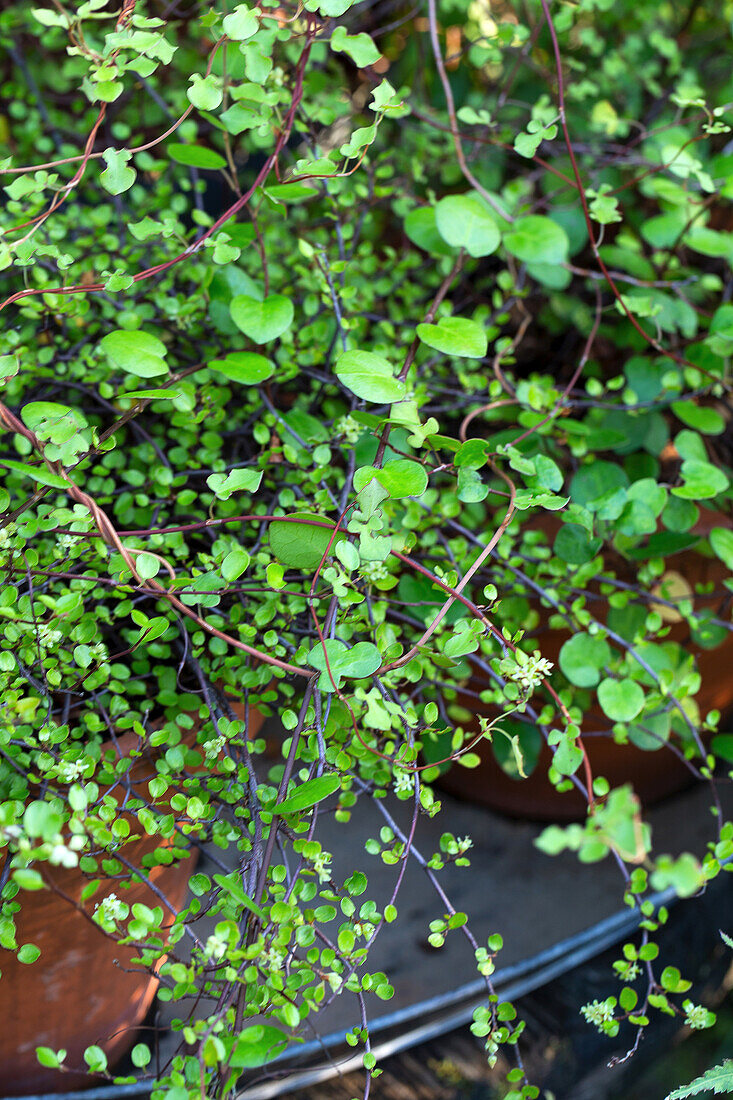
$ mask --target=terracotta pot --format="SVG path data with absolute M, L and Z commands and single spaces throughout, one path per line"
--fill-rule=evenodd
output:
M 511 777 L 499 766 L 490 743 L 479 743 L 480 765 L 472 770 L 455 765 L 439 779 L 438 785 L 446 791 L 510 816 L 539 820 L 568 821 L 582 819 L 586 811 L 586 802 L 577 790 L 558 793 L 546 776 L 551 759 L 550 749 L 543 743 L 536 767 L 525 779 Z M 645 751 L 632 744 L 620 745 L 613 740 L 608 719 L 596 702 L 586 713 L 582 728 L 587 731 L 609 730 L 607 735 L 588 736 L 584 741 L 594 776 L 604 776 L 613 787 L 630 782 L 644 805 L 649 805 L 690 785 L 694 780 L 688 768 L 674 753 L 663 747 L 657 750 Z M 673 623 L 665 640 L 677 642 L 694 655 L 701 678 L 701 689 L 695 697 L 702 715 L 715 708 L 725 714 L 733 711 L 733 678 L 728 674 L 733 662 L 733 632 L 715 649 L 703 649 L 690 640 L 687 623 Z M 719 560 L 688 551 L 677 562 L 671 559 L 668 567 L 681 573 L 692 587 L 699 583 L 714 583 L 715 593 L 694 599 L 696 609 L 716 607 L 725 591 L 721 582 L 730 575 Z M 568 632 L 541 628 L 526 638 L 525 649 L 536 648 L 556 666 L 561 647 L 572 635 Z M 497 711 L 477 703 L 475 697 L 459 693 L 456 701 L 470 712 L 496 718 Z M 729 526 L 729 518 L 709 513 L 695 531 L 702 534 L 714 526 Z M 472 678 L 468 686 L 473 693 L 484 691 L 488 683 L 482 674 Z M 467 729 L 479 733 L 480 725 L 477 717 L 466 723 Z M 595 611 L 596 617 L 605 622 L 608 604 Z M 622 563 L 616 575 L 629 570 L 628 563 Z M 545 622 L 549 613 L 546 608 L 540 610 Z
M 76 869 L 62 869 L 45 864 L 38 866 L 51 889 L 35 892 L 22 891 L 22 911 L 16 918 L 18 944 L 32 943 L 41 949 L 40 959 L 32 965 L 21 964 L 13 952 L 0 949 L 0 1012 L 3 1022 L 0 1032 L 0 1096 L 73 1089 L 100 1083 L 84 1071 L 83 1050 L 94 1043 L 104 1049 L 110 1068 L 124 1056 L 136 1040 L 134 1029 L 142 1023 L 155 995 L 158 979 L 130 964 L 137 950 L 119 945 L 90 919 L 97 902 L 113 891 L 129 906 L 138 901 L 152 907 L 162 903 L 147 884 L 134 884 L 126 889 L 110 878 L 82 908 L 79 896 L 91 877 Z M 148 877 L 177 910 L 184 905 L 195 856 L 173 866 L 156 865 Z M 77 1072 L 62 1073 L 39 1065 L 34 1052 L 39 1045 L 68 1050 L 64 1065 Z M 124 847 L 125 858 L 138 867 L 143 856 L 165 843 L 154 837 L 145 837 Z M 133 787 L 146 794 L 144 785 L 155 773 L 152 757 L 142 758 L 132 769 Z M 264 721 L 262 714 L 250 707 L 249 735 L 254 738 Z M 138 742 L 132 734 L 126 734 L 118 740 L 122 755 Z M 241 703 L 231 702 L 237 717 L 243 717 Z M 163 908 L 169 927 L 174 916 Z M 196 725 L 186 739 L 195 739 Z

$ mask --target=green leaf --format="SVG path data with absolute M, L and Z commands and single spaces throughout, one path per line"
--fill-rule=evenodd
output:
M 270 546 L 277 559 L 288 567 L 306 570 L 316 569 L 320 563 L 332 537 L 334 526 L 331 522 L 316 514 L 303 512 L 296 515 L 297 520 L 313 520 L 325 526 L 317 526 L 300 522 L 282 522 L 274 521 L 270 524 L 269 535 Z M 345 536 L 340 530 L 332 543 L 329 553 L 333 552 L 336 541 L 344 540 Z
M 581 468 L 572 478 L 569 489 L 571 500 L 593 511 L 598 511 L 614 495 L 623 491 L 628 487 L 629 480 L 623 468 L 616 464 L 595 460 Z M 625 491 L 622 499 L 625 504 Z
M 36 467 L 10 459 L 0 458 L 0 465 L 15 470 L 31 478 L 41 484 L 51 487 L 67 490 L 69 485 L 64 479 L 48 470 L 43 466 Z
M 13 878 L 20 888 L 25 890 L 35 891 L 47 888 L 39 872 L 30 868 L 19 868 L 13 871 Z
M 223 97 L 223 92 L 216 77 L 211 74 L 205 77 L 198 73 L 191 76 L 192 83 L 187 92 L 188 99 L 195 108 L 205 111 L 213 111 L 221 105 Z
M 235 492 L 239 491 L 256 492 L 259 487 L 262 477 L 262 471 L 249 468 L 231 470 L 227 475 L 217 473 L 207 476 L 207 484 L 219 499 L 226 500 Z
M 447 196 L 438 203 L 436 209 L 436 223 L 439 233 L 447 243 L 456 248 L 464 248 L 472 257 L 482 257 L 495 252 L 501 240 L 501 235 L 495 219 L 484 202 L 476 196 L 469 194 Z
M 34 800 L 27 805 L 23 817 L 23 826 L 28 835 L 46 841 L 54 841 L 60 831 L 63 823 L 62 814 L 53 808 L 50 803 L 39 800 Z
M 404 227 L 406 235 L 413 244 L 427 252 L 439 255 L 455 255 L 455 249 L 446 242 L 438 231 L 436 220 L 436 212 L 433 206 L 415 207 L 405 218 Z
M 723 433 L 726 425 L 722 416 L 714 409 L 698 405 L 690 400 L 672 402 L 671 408 L 675 415 L 689 427 L 708 435 L 717 435 Z
M 237 41 L 246 40 L 256 34 L 259 29 L 259 22 L 255 13 L 244 4 L 238 4 L 232 13 L 223 18 L 223 28 L 226 35 L 231 39 Z
M 401 400 L 405 394 L 405 384 L 394 376 L 392 366 L 386 359 L 374 353 L 358 350 L 344 352 L 338 359 L 335 366 L 335 374 L 346 387 L 357 396 L 373 403 L 391 403 Z
M 19 962 L 29 965 L 35 962 L 39 957 L 41 953 L 40 949 L 34 944 L 30 943 L 26 943 L 19 949 L 17 957 Z
M 99 1072 L 103 1072 L 107 1067 L 107 1058 L 103 1050 L 99 1046 L 91 1045 L 84 1052 L 83 1058 L 92 1071 Z
M 239 295 L 232 299 L 230 310 L 232 319 L 239 329 L 257 344 L 263 344 L 277 338 L 291 326 L 294 315 L 293 303 L 287 298 L 278 294 L 274 294 L 261 301 L 246 295 Z
M 733 259 L 733 235 L 705 227 L 701 226 L 693 228 L 684 235 L 684 245 L 704 255 L 711 257 Z
M 319 193 L 314 186 L 296 181 L 282 184 L 272 184 L 263 189 L 263 193 L 277 202 L 287 203 L 290 202 L 294 203 L 304 201 Z
M 564 263 L 568 259 L 569 249 L 569 241 L 565 230 L 549 218 L 541 215 L 531 215 L 517 220 L 504 234 L 503 242 L 507 251 L 522 262 L 530 264 L 534 263 L 555 265 Z
M 226 168 L 226 159 L 213 150 L 195 145 L 173 143 L 166 148 L 171 159 L 183 165 L 206 170 L 214 170 Z
M 288 1042 L 287 1038 L 282 1031 L 270 1025 L 255 1025 L 247 1028 L 239 1034 L 229 1060 L 229 1067 L 237 1070 L 255 1068 L 263 1065 L 277 1057 L 286 1047 Z
M 705 1092 L 717 1094 L 728 1094 L 733 1093 L 733 1060 L 727 1059 L 720 1064 L 708 1070 L 701 1076 L 684 1086 L 679 1087 L 668 1094 L 665 1100 L 685 1100 L 689 1097 Z
M 50 1047 L 40 1046 L 36 1048 L 36 1054 L 39 1064 L 47 1068 L 58 1069 L 62 1061 L 66 1054 L 66 1050 L 55 1051 Z
M 167 369 L 164 359 L 167 351 L 166 346 L 156 337 L 141 330 L 117 330 L 105 336 L 100 342 L 100 348 L 105 354 L 113 366 L 127 373 L 135 374 L 140 377 L 149 377 L 166 373 Z
M 100 174 L 100 180 L 105 189 L 112 195 L 118 195 L 126 191 L 134 184 L 136 177 L 136 172 L 134 168 L 128 166 L 128 162 L 131 158 L 132 154 L 126 150 L 116 150 L 109 148 L 102 153 L 107 166 Z
M 155 389 L 128 391 L 120 392 L 118 396 L 120 398 L 138 399 L 159 400 L 171 400 L 179 398 L 181 394 L 172 388 L 170 389 Z
M 631 679 L 616 680 L 611 678 L 606 678 L 599 685 L 597 691 L 599 701 L 604 712 L 608 718 L 615 722 L 629 722 L 637 716 L 643 707 L 644 703 L 644 692 L 640 685 Z
M 605 639 L 582 632 L 575 635 L 563 644 L 559 656 L 559 664 L 562 671 L 569 681 L 579 687 L 586 688 L 593 688 L 599 683 L 602 668 L 611 660 L 611 650 Z
M 232 872 L 227 875 L 214 874 L 213 879 L 222 890 L 229 894 L 240 904 L 252 912 L 262 921 L 264 926 L 267 922 L 267 917 L 262 908 L 245 893 L 241 883 L 241 879 L 236 872 Z
M 728 489 L 728 478 L 724 472 L 712 464 L 701 460 L 687 459 L 682 463 L 681 474 L 684 480 L 683 485 L 672 489 L 672 493 L 676 496 L 691 500 L 709 499 Z
M 358 68 L 363 68 L 376 62 L 382 55 L 369 35 L 365 33 L 350 35 L 346 32 L 346 28 L 338 25 L 333 32 L 330 43 L 332 50 L 346 53 Z
M 374 477 L 389 493 L 390 497 L 397 499 L 408 497 L 419 497 L 424 493 L 428 483 L 428 476 L 424 467 L 415 461 L 407 459 L 394 459 L 386 462 L 383 468 L 365 467 L 358 469 L 354 475 L 354 489 L 359 493 Z
M 733 572 L 733 533 L 729 529 L 719 528 L 714 528 L 711 532 L 709 537 L 711 546 L 714 552 L 721 561 Z
M 318 684 L 320 691 L 332 692 L 341 686 L 342 679 L 346 676 L 357 679 L 367 678 L 381 666 L 381 656 L 376 646 L 367 642 L 360 642 L 349 649 L 344 643 L 337 639 L 327 639 L 325 643 L 320 643 L 311 650 L 307 661 L 311 666 L 322 671 Z M 328 656 L 328 667 L 325 661 Z
M 428 346 L 440 352 L 459 357 L 482 358 L 486 355 L 488 343 L 486 332 L 481 325 L 469 319 L 456 317 L 442 319 L 436 324 L 418 324 L 417 333 L 420 340 Z
M 341 779 L 339 775 L 331 774 L 308 780 L 301 784 L 284 799 L 275 805 L 274 811 L 280 815 L 299 812 L 310 808 L 323 801 L 337 791 L 341 785 Z
M 262 355 L 252 352 L 235 352 L 222 359 L 212 360 L 208 365 L 222 374 L 230 380 L 245 385 L 256 385 L 272 376 L 275 369 L 275 364 Z
M 224 558 L 221 564 L 221 573 L 225 580 L 230 581 L 236 580 L 249 566 L 250 556 L 245 549 L 232 549 Z
M 146 1043 L 138 1043 L 133 1048 L 130 1056 L 133 1063 L 137 1068 L 145 1068 L 151 1060 L 151 1052 Z

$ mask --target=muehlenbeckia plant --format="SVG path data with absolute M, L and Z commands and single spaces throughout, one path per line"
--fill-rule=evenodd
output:
M 530 774 L 543 741 L 553 752 L 548 782 L 584 792 L 586 822 L 542 833 L 544 851 L 576 850 L 584 863 L 615 859 L 622 899 L 644 919 L 640 935 L 624 946 L 608 998 L 582 1008 L 588 1021 L 635 1046 L 656 1011 L 698 1028 L 713 1023 L 674 966 L 658 962 L 651 890 L 670 885 L 687 897 L 716 876 L 733 851 L 733 827 L 718 806 L 707 852 L 656 853 L 632 785 L 593 775 L 581 730 L 587 713 L 601 714 L 607 738 L 680 757 L 712 790 L 733 756 L 718 708 L 701 709 L 695 651 L 727 645 L 731 631 L 730 355 L 732 351 L 729 68 L 715 61 L 715 43 L 728 32 L 731 4 L 693 4 L 686 13 L 645 0 L 501 6 L 428 1 L 425 12 L 339 0 L 195 6 L 183 16 L 158 3 L 13 4 L 0 17 L 6 47 L 4 138 L 2 404 L 0 836 L 5 850 L 0 944 L 31 963 L 38 949 L 16 942 L 14 916 L 52 866 L 81 868 L 92 918 L 160 975 L 160 997 L 181 1002 L 181 1053 L 157 1079 L 156 1097 L 226 1096 L 244 1069 L 268 1063 L 338 996 L 355 1010 L 349 1043 L 364 1050 L 365 1096 L 377 1071 L 369 1045 L 368 1012 L 393 992 L 389 976 L 370 969 L 369 948 L 398 918 L 405 863 L 415 857 L 438 888 L 431 944 L 462 934 L 488 992 L 473 1024 L 493 1064 L 502 1045 L 515 1046 L 523 1026 L 490 984 L 502 935 L 451 906 L 438 881 L 446 863 L 470 867 L 470 838 L 453 835 L 448 811 L 440 850 L 424 861 L 413 848 L 421 816 L 442 810 L 433 783 L 446 767 L 471 767 L 494 749 L 516 775 Z M 218 872 L 192 871 L 190 903 L 170 921 L 161 908 L 126 904 L 125 884 L 197 848 L 217 853 Z M 356 872 L 342 882 L 318 836 L 324 807 L 345 825 L 362 799 L 372 799 L 384 822 Z M 253 709 L 275 716 L 284 733 L 279 758 L 247 730 Z M 375 859 L 394 868 L 392 894 L 372 898 L 367 877 Z M 485 718 L 477 737 L 459 696 L 470 678 Z M 537 630 L 565 632 L 557 663 L 535 646 Z M 160 842 L 143 866 L 125 857 L 141 834 Z M 707 587 L 686 575 L 692 555 L 713 563 Z M 412 828 L 404 834 L 393 818 L 394 799 L 412 804 Z M 521 1071 L 511 1071 L 509 1097 L 538 1095 Z M 154 763 L 144 791 L 131 778 L 140 753 Z M 92 1047 L 89 1068 L 110 1075 L 103 1051 Z M 144 1042 L 133 1053 L 142 1074 L 154 1063 Z M 199 935 L 198 917 L 215 912 L 215 932 Z M 120 756 L 108 746 L 127 733 L 134 747 Z M 44 1065 L 64 1064 L 58 1052 L 42 1048 Z

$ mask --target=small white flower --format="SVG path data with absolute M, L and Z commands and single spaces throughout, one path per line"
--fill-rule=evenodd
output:
M 127 905 L 121 901 L 116 894 L 111 893 L 100 902 L 95 908 L 94 915 L 100 917 L 104 922 L 113 923 L 124 918 L 127 915 L 128 909 Z
M 220 961 L 226 954 L 228 947 L 227 941 L 213 934 L 208 937 L 204 950 L 204 953 L 207 959 L 214 961 Z
M 321 883 L 328 882 L 331 877 L 331 869 L 329 865 L 332 858 L 331 853 L 321 852 L 314 858 L 313 863 L 314 869 Z
M 413 792 L 414 782 L 412 775 L 408 772 L 396 770 L 393 779 L 393 789 L 397 795 Z
M 77 761 L 61 761 L 56 766 L 55 771 L 57 776 L 62 782 L 71 783 L 78 779 L 83 773 L 84 769 L 83 765 Z
M 281 951 L 274 947 L 270 947 L 262 953 L 261 960 L 262 969 L 268 969 L 275 972 L 282 970 L 285 962 L 285 954 Z
M 711 1027 L 715 1022 L 715 1015 L 701 1005 L 697 1005 L 687 999 L 682 1006 L 686 1015 L 685 1024 L 692 1029 L 705 1029 Z
M 347 443 L 352 444 L 357 441 L 364 430 L 351 415 L 344 415 L 334 424 L 334 431 L 337 436 L 343 436 Z
M 215 759 L 222 751 L 226 743 L 226 738 L 220 735 L 219 737 L 206 741 L 203 746 L 207 759 Z
M 78 858 L 77 854 L 63 843 L 56 843 L 53 847 L 49 856 L 49 861 L 52 865 L 63 866 L 69 868 L 77 866 L 78 862 Z
M 524 663 L 519 663 L 513 658 L 505 658 L 501 663 L 501 671 L 506 678 L 516 683 L 527 692 L 535 690 L 551 672 L 553 668 L 552 662 L 540 656 L 536 651 L 532 656 L 528 657 Z
M 601 1002 L 595 1000 L 583 1006 L 580 1011 L 587 1021 L 602 1030 L 604 1024 L 612 1023 L 614 1020 L 614 1014 L 615 1004 L 610 999 Z

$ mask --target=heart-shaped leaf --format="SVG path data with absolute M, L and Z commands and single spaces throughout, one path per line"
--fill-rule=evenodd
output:
M 313 648 L 308 656 L 308 663 L 313 667 L 322 671 L 318 683 L 319 690 L 326 692 L 332 692 L 339 688 L 344 677 L 359 679 L 368 677 L 380 667 L 381 656 L 376 646 L 367 642 L 360 642 L 349 649 L 344 643 L 337 639 L 329 639 Z M 328 656 L 328 666 L 325 660 Z
M 370 352 L 354 350 L 343 353 L 336 363 L 335 372 L 340 381 L 355 395 L 369 401 L 377 403 L 392 403 L 400 400 L 405 395 L 405 384 L 395 377 L 391 365 L 385 358 Z
M 293 322 L 294 312 L 292 301 L 282 295 L 274 294 L 261 301 L 247 295 L 238 295 L 231 301 L 230 310 L 232 320 L 242 332 L 256 343 L 263 344 L 275 339 L 287 330 Z
M 564 229 L 549 218 L 541 215 L 531 215 L 517 220 L 504 234 L 503 243 L 508 252 L 524 263 L 532 263 L 557 265 L 566 261 L 569 253 L 569 239 Z
M 118 330 L 105 336 L 100 343 L 100 347 L 113 365 L 124 372 L 134 374 L 140 377 L 151 377 L 166 373 L 167 369 L 164 360 L 167 348 L 157 337 L 140 330 Z
M 232 470 L 226 475 L 217 473 L 207 476 L 207 484 L 219 499 L 226 500 L 236 491 L 242 491 L 255 492 L 259 487 L 262 477 L 262 471 L 249 468 Z
M 605 714 L 614 722 L 629 722 L 638 715 L 644 704 L 644 692 L 640 685 L 631 679 L 616 680 L 611 678 L 606 678 L 599 685 L 597 691 L 599 701 Z
M 579 687 L 587 688 L 596 687 L 601 677 L 601 671 L 611 658 L 611 650 L 605 639 L 582 632 L 574 635 L 562 646 L 559 657 L 560 668 L 569 681 Z
M 270 526 L 269 535 L 271 549 L 279 561 L 290 568 L 313 570 L 317 568 L 320 563 L 332 537 L 334 525 L 323 517 L 309 513 L 301 513 L 292 519 L 317 521 L 314 523 L 282 521 L 273 521 Z M 339 531 L 331 544 L 332 551 L 337 542 L 344 539 L 345 535 Z
M 227 358 L 212 360 L 209 366 L 218 371 L 232 381 L 247 385 L 256 385 L 270 377 L 273 373 L 275 368 L 273 363 L 265 357 L 256 353 L 248 352 L 231 353 Z
M 354 479 L 354 488 L 358 493 L 374 478 L 387 490 L 392 498 L 418 497 L 423 494 L 428 484 L 428 476 L 423 466 L 417 462 L 409 459 L 397 459 L 388 461 L 382 469 L 371 467 L 362 467 L 355 472 Z
M 232 12 L 223 18 L 223 28 L 226 35 L 234 41 L 243 41 L 255 35 L 259 29 L 259 23 L 256 13 L 252 11 L 244 4 L 238 4 Z
M 417 335 L 424 344 L 442 353 L 459 357 L 482 358 L 486 355 L 488 343 L 486 333 L 482 326 L 468 318 L 453 317 L 441 319 L 437 324 L 418 324 Z
M 490 210 L 477 196 L 466 194 L 447 196 L 438 203 L 436 209 L 436 223 L 439 233 L 447 243 L 454 247 L 463 248 L 473 257 L 479 257 L 491 254 L 498 248 L 501 238 L 500 231 Z

